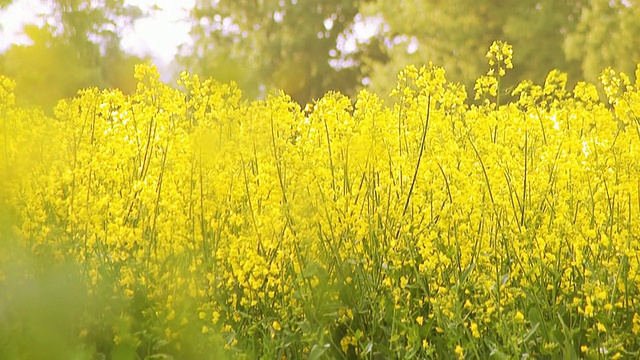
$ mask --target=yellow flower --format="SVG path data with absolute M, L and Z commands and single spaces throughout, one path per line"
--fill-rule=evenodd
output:
M 419 316 L 416 318 L 416 322 L 420 325 L 423 325 L 424 321 L 424 317 L 423 316 Z
M 640 334 L 640 316 L 638 313 L 634 313 L 634 315 L 632 321 L 633 325 L 632 330 L 633 334 L 637 335 Z
M 470 300 L 468 299 L 466 299 L 464 303 L 464 308 L 468 310 L 472 308 L 473 308 L 473 306 Z
M 472 321 L 470 324 L 470 329 L 473 337 L 476 338 L 480 338 L 480 334 L 477 323 Z
M 588 299 L 587 303 L 588 302 L 584 309 L 584 312 L 585 316 L 589 318 L 594 316 L 594 308 L 590 301 Z
M 517 322 L 523 322 L 525 318 L 522 312 L 518 311 L 516 311 L 516 313 L 514 317 L 515 318 Z
M 281 331 L 282 329 L 282 328 L 280 324 L 277 320 L 274 320 L 272 323 L 272 325 L 273 329 L 277 331 Z
M 462 346 L 458 345 L 456 345 L 456 347 L 454 351 L 455 353 L 458 357 L 458 359 L 463 359 L 464 357 L 464 350 Z
M 513 50 L 512 46 L 505 42 L 501 41 L 494 41 L 486 55 L 488 62 L 492 70 L 497 64 L 499 71 L 499 75 L 501 78 L 505 73 L 504 68 L 510 69 L 513 68 L 512 60 L 513 54 Z M 493 75 L 491 70 L 489 76 Z
M 350 335 L 347 335 L 343 337 L 340 342 L 341 346 L 341 348 L 345 353 L 348 351 L 349 347 L 354 346 L 357 344 L 355 337 L 354 337 Z

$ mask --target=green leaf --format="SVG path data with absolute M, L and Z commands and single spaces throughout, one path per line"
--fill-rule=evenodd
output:
M 330 345 L 329 343 L 326 343 L 322 345 L 314 344 L 310 352 L 308 359 L 311 360 L 315 360 L 320 359 L 323 354 L 329 349 Z
M 362 353 L 362 356 L 364 356 L 368 354 L 372 351 L 373 344 L 370 340 L 370 342 L 368 342 L 364 349 Z
M 301 275 L 305 278 L 310 278 L 320 273 L 322 269 L 320 265 L 318 263 L 314 262 L 309 262 L 305 267 Z
M 534 324 L 534 325 L 530 330 L 519 342 L 520 343 L 524 343 L 528 341 L 536 332 L 540 324 L 540 322 L 538 322 Z
M 158 354 L 154 354 L 146 357 L 145 360 L 172 360 L 174 359 L 172 355 L 160 353 Z
M 475 267 L 475 263 L 471 263 L 464 271 L 462 274 L 460 278 L 460 282 L 461 284 L 465 282 L 467 278 L 470 273 Z
M 536 325 L 542 323 L 543 319 L 542 320 L 542 315 L 539 309 L 535 307 L 532 307 L 529 311 L 529 320 L 534 327 Z
M 500 350 L 496 348 L 494 348 L 490 353 L 488 359 L 497 360 L 507 360 L 511 358 L 506 354 Z

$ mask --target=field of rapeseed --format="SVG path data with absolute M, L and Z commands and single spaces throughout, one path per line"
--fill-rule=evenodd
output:
M 406 68 L 399 74 L 391 108 L 375 95 L 363 90 L 354 100 L 333 92 L 303 109 L 282 93 L 272 93 L 266 100 L 246 102 L 236 87 L 183 73 L 176 89 L 162 83 L 153 66 L 138 66 L 136 94 L 88 89 L 57 105 L 54 118 L 14 104 L 13 81 L 0 77 L 0 333 L 0 358 L 147 359 L 289 358 L 306 359 L 458 358 L 462 359 L 555 358 L 638 358 L 640 347 L 640 82 L 607 68 L 601 75 L 601 90 L 608 100 L 601 103 L 596 85 L 580 82 L 570 91 L 565 74 L 552 70 L 542 86 L 525 81 L 513 90 L 514 102 L 502 104 L 500 79 L 511 66 L 512 49 L 497 41 L 487 54 L 490 71 L 476 82 L 474 105 L 470 105 L 464 88 L 445 79 L 445 70 L 433 65 Z

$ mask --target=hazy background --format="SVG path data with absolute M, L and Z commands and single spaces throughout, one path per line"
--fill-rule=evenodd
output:
M 134 90 L 133 65 L 143 61 L 153 61 L 159 68 L 165 81 L 172 81 L 179 70 L 186 69 L 204 76 L 213 76 L 222 81 L 236 81 L 249 99 L 264 97 L 271 88 L 283 89 L 302 105 L 321 96 L 327 91 L 336 90 L 351 95 L 365 86 L 385 97 L 395 82 L 397 71 L 407 64 L 420 65 L 431 61 L 446 68 L 448 79 L 464 83 L 471 94 L 475 79 L 486 72 L 485 52 L 493 40 L 506 40 L 514 46 L 514 69 L 507 76 L 505 90 L 526 78 L 541 83 L 549 71 L 556 68 L 569 74 L 570 85 L 580 80 L 596 82 L 601 69 L 611 66 L 632 76 L 640 59 L 640 4 L 635 0 L 521 0 L 327 0 L 220 0 L 216 1 L 126 0 L 0 0 L 0 73 L 17 80 L 16 96 L 22 105 L 41 105 L 48 112 L 60 98 L 73 96 L 78 89 L 89 86 L 116 87 L 128 93 Z

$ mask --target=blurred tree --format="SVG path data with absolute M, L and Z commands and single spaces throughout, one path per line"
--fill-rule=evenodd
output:
M 493 40 L 505 40 L 514 46 L 514 69 L 506 74 L 504 91 L 524 78 L 539 82 L 544 81 L 547 73 L 554 68 L 569 73 L 571 79 L 577 80 L 580 74 L 579 60 L 565 56 L 564 43 L 566 35 L 575 31 L 584 0 L 557 1 L 553 0 L 525 1 L 495 0 L 458 0 L 454 1 L 436 0 L 380 0 L 365 9 L 370 14 L 381 14 L 389 26 L 386 35 L 391 62 L 374 67 L 371 80 L 376 91 L 387 93 L 393 87 L 388 74 L 396 72 L 406 63 L 420 64 L 429 61 L 446 69 L 448 79 L 463 83 L 468 89 L 472 89 L 475 79 L 487 72 L 486 52 Z
M 24 31 L 34 44 L 27 46 L 13 46 L 4 53 L 0 59 L 1 72 L 15 79 L 17 83 L 16 88 L 17 100 L 27 104 L 39 105 L 50 111 L 59 99 L 69 96 L 73 96 L 78 89 L 100 81 L 97 69 L 81 61 L 80 57 L 74 56 L 77 52 L 72 45 L 54 36 L 51 29 L 46 27 L 41 28 L 31 25 L 25 27 Z
M 493 40 L 506 40 L 515 47 L 514 67 L 503 80 L 505 91 L 525 78 L 540 83 L 552 68 L 569 73 L 569 83 L 584 79 L 595 82 L 601 69 L 610 65 L 631 75 L 640 57 L 640 29 L 638 0 L 531 0 L 521 1 L 499 0 L 330 0 L 319 2 L 311 0 L 260 0 L 218 1 L 197 0 L 191 15 L 193 45 L 183 45 L 179 62 L 189 70 L 224 81 L 236 80 L 249 98 L 264 96 L 272 88 L 283 89 L 302 105 L 333 89 L 351 95 L 366 81 L 379 94 L 387 94 L 395 83 L 395 74 L 406 64 L 421 64 L 430 61 L 446 68 L 448 79 L 465 84 L 470 93 L 476 78 L 487 71 L 484 55 Z M 91 85 L 117 87 L 127 92 L 133 89 L 133 64 L 142 60 L 124 53 L 120 47 L 119 32 L 143 14 L 135 7 L 126 5 L 124 0 L 42 0 L 53 9 L 53 15 L 41 29 L 26 28 L 33 45 L 13 47 L 0 57 L 0 71 L 18 80 L 17 97 L 48 107 L 61 97 L 72 96 L 77 88 Z M 371 18 L 382 18 L 384 22 L 375 36 L 364 41 L 354 28 Z M 13 0 L 0 0 L 0 8 L 10 5 Z M 343 44 L 360 38 L 355 48 Z
M 373 39 L 352 54 L 344 51 L 337 46 L 339 39 L 349 33 L 362 3 L 371 0 L 331 0 L 319 2 L 314 0 L 261 0 L 215 1 L 197 0 L 191 15 L 193 25 L 191 34 L 194 42 L 193 47 L 182 49 L 181 63 L 191 70 L 202 75 L 213 76 L 223 81 L 235 80 L 249 97 L 260 97 L 273 88 L 282 89 L 298 102 L 303 104 L 321 96 L 328 90 L 335 90 L 350 94 L 361 82 L 367 63 L 386 60 L 380 44 Z
M 14 45 L 0 56 L 0 72 L 16 80 L 16 96 L 23 105 L 40 105 L 46 111 L 50 112 L 59 99 L 73 96 L 81 88 L 92 86 L 105 87 L 116 87 L 126 92 L 132 92 L 135 88 L 133 73 L 134 64 L 144 60 L 124 53 L 121 48 L 119 34 L 123 27 L 131 25 L 133 20 L 143 15 L 137 7 L 125 6 L 124 0 L 104 0 L 100 1 L 82 0 L 51 0 L 42 2 L 50 6 L 52 13 L 44 26 L 27 25 L 24 29 L 25 34 L 31 39 L 32 45 Z
M 584 78 L 589 81 L 596 82 L 599 74 L 605 68 L 610 66 L 631 76 L 635 73 L 636 66 L 640 61 L 640 0 L 588 0 L 586 5 L 581 9 L 576 30 L 568 35 L 565 41 L 565 47 L 568 58 L 579 62 Z

